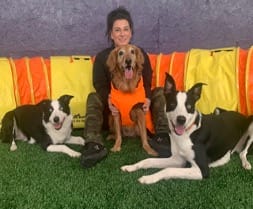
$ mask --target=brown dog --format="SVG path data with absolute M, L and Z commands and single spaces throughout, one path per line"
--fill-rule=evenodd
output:
M 150 155 L 157 156 L 157 152 L 152 149 L 148 143 L 146 125 L 147 114 L 143 111 L 142 106 L 145 100 L 145 91 L 143 85 L 142 73 L 144 60 L 143 54 L 139 48 L 133 45 L 127 45 L 125 46 L 117 47 L 110 53 L 107 60 L 107 64 L 111 73 L 112 77 L 111 89 L 110 96 L 112 104 L 119 110 L 119 114 L 113 115 L 109 123 L 113 134 L 108 136 L 108 139 L 115 138 L 115 143 L 111 151 L 115 152 L 121 150 L 122 136 L 140 136 L 144 150 Z

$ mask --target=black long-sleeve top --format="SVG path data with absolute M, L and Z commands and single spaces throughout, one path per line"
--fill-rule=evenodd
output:
M 96 55 L 93 67 L 93 84 L 96 91 L 101 97 L 103 101 L 103 103 L 107 105 L 107 101 L 111 88 L 111 75 L 108 68 L 106 64 L 106 61 L 110 53 L 114 48 L 115 47 L 111 47 L 105 49 Z M 144 60 L 143 69 L 142 73 L 144 86 L 146 97 L 147 98 L 151 99 L 151 87 L 152 71 L 150 62 L 147 54 L 142 48 L 141 50 L 144 56 Z

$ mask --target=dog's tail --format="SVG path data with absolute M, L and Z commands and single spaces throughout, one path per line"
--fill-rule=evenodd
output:
M 2 120 L 2 124 L 0 132 L 0 137 L 2 141 L 3 142 L 7 143 L 11 143 L 13 140 L 15 134 L 14 131 L 14 111 L 10 111 L 8 112 L 4 115 L 4 116 Z

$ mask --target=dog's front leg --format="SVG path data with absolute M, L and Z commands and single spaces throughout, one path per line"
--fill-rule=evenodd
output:
M 64 153 L 70 156 L 71 157 L 80 157 L 81 155 L 81 153 L 75 151 L 65 145 L 55 145 L 51 144 L 53 145 L 49 145 L 46 150 L 49 152 L 59 152 Z
M 165 158 L 148 158 L 144 160 L 142 160 L 136 163 L 135 164 L 122 166 L 121 169 L 122 171 L 131 172 L 141 169 L 155 168 L 159 168 L 176 167 L 181 167 L 185 165 L 185 160 L 179 156 L 171 156 L 173 157 Z
M 151 175 L 143 176 L 137 180 L 142 184 L 152 184 L 164 179 L 164 180 L 171 179 L 184 179 L 195 180 L 199 180 L 203 179 L 202 174 L 198 166 L 193 166 L 190 168 L 166 168 L 158 172 Z
M 158 156 L 158 154 L 155 150 L 151 148 L 148 142 L 147 136 L 146 125 L 145 118 L 145 114 L 142 109 L 138 108 L 138 109 L 132 111 L 135 111 L 135 113 L 131 112 L 133 120 L 136 120 L 133 122 L 137 123 L 138 128 L 140 133 L 140 137 L 142 142 L 142 145 L 145 151 L 150 155 L 154 156 Z
M 84 145 L 85 143 L 85 141 L 82 137 L 78 136 L 70 136 L 69 140 L 68 138 L 65 143 L 70 144 Z
M 122 137 L 121 134 L 121 125 L 120 114 L 117 114 L 113 116 L 114 122 L 115 138 L 115 143 L 113 147 L 111 149 L 112 152 L 117 152 L 121 150 Z

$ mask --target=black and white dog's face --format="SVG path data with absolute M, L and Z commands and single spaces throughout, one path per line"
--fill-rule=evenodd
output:
M 54 100 L 46 100 L 41 103 L 43 110 L 43 123 L 46 124 L 48 125 L 46 126 L 50 126 L 56 130 L 60 130 L 62 127 L 66 118 L 70 115 L 70 110 L 69 103 L 73 96 L 68 95 L 64 95 L 59 98 L 60 99 Z
M 166 77 L 164 87 L 164 93 L 166 100 L 166 102 L 165 111 L 168 119 L 170 131 L 174 132 L 178 135 L 183 135 L 191 126 L 194 122 L 196 117 L 197 112 L 195 109 L 195 104 L 200 97 L 203 83 L 198 83 L 196 84 L 190 89 L 186 92 L 181 92 L 176 90 L 176 87 L 174 79 L 168 74 L 166 74 Z

